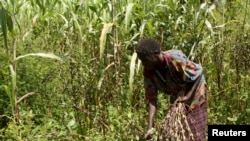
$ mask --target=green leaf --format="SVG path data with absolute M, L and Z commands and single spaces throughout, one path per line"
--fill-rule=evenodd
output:
M 211 23 L 210 23 L 206 18 L 205 23 L 209 30 L 213 33 L 213 28 Z
M 36 2 L 40 9 L 42 10 L 43 14 L 45 14 L 45 9 L 43 1 L 41 2 L 40 0 L 36 0 Z
M 6 14 L 6 10 L 2 7 L 1 6 L 0 13 L 0 20 L 1 24 L 0 22 L 2 28 L 1 28 L 3 33 L 4 41 L 4 45 L 8 53 L 8 49 L 7 34 L 7 29 Z
M 14 103 L 15 105 L 13 95 L 11 93 L 10 89 L 7 85 L 3 85 L 1 86 L 9 98 L 10 104 L 13 111 L 14 113 Z
M 102 81 L 103 82 L 106 70 L 107 70 L 112 66 L 116 64 L 113 62 L 107 66 L 104 70 L 102 70 L 101 78 L 99 79 L 97 87 L 99 91 L 102 85 Z
M 126 8 L 125 21 L 125 28 L 127 32 L 127 28 L 129 24 L 132 13 L 133 8 L 134 4 L 135 3 L 129 3 Z
M 6 19 L 7 23 L 6 23 L 9 31 L 12 32 L 13 30 L 13 22 L 11 17 L 7 12 L 6 17 Z
M 129 88 L 130 94 L 132 94 L 133 88 L 134 75 L 135 69 L 135 64 L 137 56 L 137 53 L 134 52 L 131 59 L 130 65 L 130 69 L 129 82 Z
M 18 60 L 22 58 L 24 58 L 30 56 L 37 56 L 47 58 L 55 59 L 61 61 L 65 61 L 65 58 L 62 56 L 57 55 L 50 53 L 30 53 L 25 55 L 19 56 L 15 59 Z
M 14 113 L 15 102 L 16 96 L 16 91 L 15 93 L 16 89 L 16 73 L 13 67 L 13 65 L 8 66 L 10 67 L 12 82 L 12 93 L 8 94 L 11 96 L 9 96 L 10 98 L 11 104 L 13 111 L 13 115 Z
M 91 10 L 96 13 L 97 13 L 97 7 L 95 6 L 90 6 L 92 5 L 89 6 L 90 10 Z
M 144 37 L 143 36 L 145 25 L 147 22 L 146 20 L 143 20 L 140 28 L 140 38 Z
M 200 5 L 200 9 L 205 9 L 205 8 L 207 5 L 207 3 L 203 3 Z
M 107 23 L 105 24 L 104 24 L 100 38 L 100 47 L 99 45 L 100 49 L 100 58 L 104 57 L 103 56 L 105 47 L 107 35 L 110 31 L 112 26 L 113 26 L 113 23 Z
M 248 108 L 247 110 L 246 108 L 246 113 L 250 113 L 250 108 Z
M 72 12 L 71 11 L 72 18 L 74 22 L 74 24 L 72 25 L 74 25 L 77 30 L 78 28 L 80 38 L 82 41 L 82 36 L 83 38 L 81 27 L 78 20 L 78 15 Z
M 74 123 L 76 123 L 74 118 L 70 120 L 67 125 L 67 126 L 70 130 L 72 126 L 76 124 Z
M 228 120 L 232 122 L 233 122 L 237 121 L 238 117 L 234 116 L 236 117 L 231 117 L 233 118 L 229 117 L 226 119 Z

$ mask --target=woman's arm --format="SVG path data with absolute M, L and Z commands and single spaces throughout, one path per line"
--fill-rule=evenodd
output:
M 153 100 L 149 100 L 149 114 L 148 125 L 148 129 L 151 129 L 154 125 L 154 119 L 157 108 L 157 99 L 151 99 Z
M 154 124 L 154 118 L 156 113 L 157 107 L 157 99 L 150 99 L 149 102 L 149 107 L 148 112 L 149 110 L 148 124 L 148 128 L 145 134 L 144 133 L 144 138 L 146 139 L 150 138 L 150 130 L 153 128 Z

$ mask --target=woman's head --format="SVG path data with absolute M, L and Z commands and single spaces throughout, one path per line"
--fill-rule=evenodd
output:
M 136 49 L 136 53 L 140 56 L 145 57 L 151 56 L 155 54 L 159 54 L 160 52 L 160 47 L 158 43 L 153 39 L 149 38 L 147 38 L 142 40 L 141 40 L 138 45 Z
M 149 38 L 145 39 L 144 39 L 140 41 L 136 49 L 136 54 L 137 52 L 138 57 L 142 62 L 144 66 L 145 67 L 149 69 L 153 69 L 157 63 L 158 59 L 159 56 L 161 51 L 160 48 L 159 44 L 153 39 Z

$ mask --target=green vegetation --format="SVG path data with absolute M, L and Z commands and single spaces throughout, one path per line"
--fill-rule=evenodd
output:
M 140 39 L 146 37 L 152 37 L 159 41 L 163 49 L 169 49 L 174 48 L 183 50 L 190 58 L 203 65 L 208 85 L 209 115 L 209 124 L 245 124 L 250 123 L 250 31 L 250 0 L 216 0 L 212 3 L 207 0 L 141 0 L 104 0 L 6 0 L 0 2 L 0 134 L 0 140 L 36 141 L 59 140 L 138 140 L 146 128 L 147 116 L 143 86 L 141 65 L 134 53 L 134 48 Z M 169 103 L 167 95 L 159 94 L 160 104 L 156 119 L 157 127 L 161 124 L 166 114 L 166 110 Z

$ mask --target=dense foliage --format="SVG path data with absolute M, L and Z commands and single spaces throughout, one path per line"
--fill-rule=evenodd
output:
M 146 128 L 147 116 L 140 63 L 136 57 L 134 49 L 140 39 L 146 37 L 151 37 L 156 39 L 164 50 L 174 48 L 183 50 L 190 58 L 203 65 L 208 85 L 209 115 L 209 124 L 250 124 L 250 69 L 250 0 L 215 0 L 211 1 L 205 0 L 126 0 L 122 1 L 116 0 L 7 0 L 0 2 L 0 134 L 0 140 L 108 140 L 138 140 Z M 159 94 L 160 105 L 156 120 L 156 126 L 160 125 L 165 115 L 169 103 L 167 95 Z

